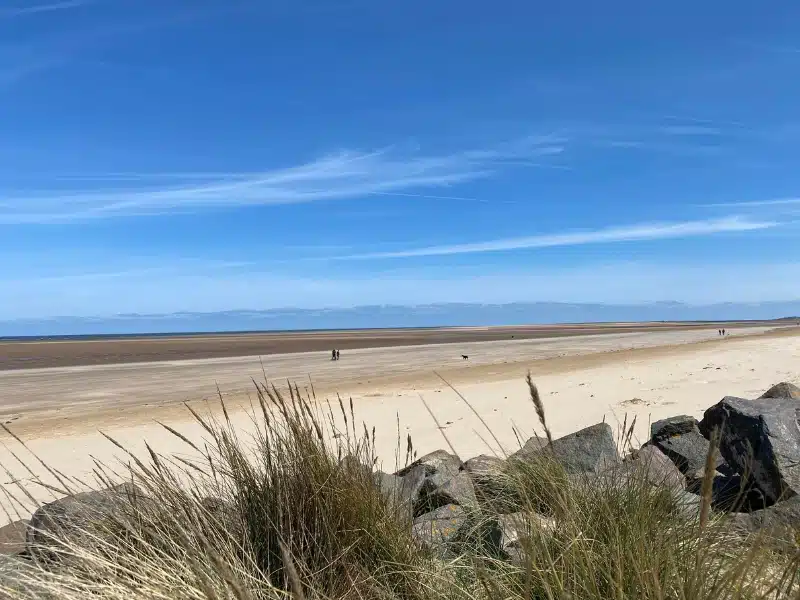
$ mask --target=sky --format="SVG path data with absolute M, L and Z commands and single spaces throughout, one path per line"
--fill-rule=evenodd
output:
M 546 302 L 637 303 L 671 301 L 693 304 L 800 300 L 800 47 L 796 34 L 800 3 L 785 1 L 763 6 L 738 0 L 696 2 L 584 1 L 304 0 L 4 0 L 0 6 L 0 320 L 144 313 L 338 307 L 378 304 Z

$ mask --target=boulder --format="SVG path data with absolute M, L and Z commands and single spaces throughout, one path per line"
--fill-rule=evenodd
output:
M 14 522 L 0 528 L 0 555 L 14 555 L 23 553 L 26 549 L 26 534 L 29 520 L 23 519 Z
M 788 398 L 800 400 L 800 388 L 793 384 L 788 382 L 782 382 L 773 386 L 763 394 L 759 399 L 778 398 Z
M 549 535 L 555 530 L 556 524 L 555 519 L 534 513 L 522 512 L 500 515 L 497 519 L 500 534 L 499 543 L 499 549 L 503 558 L 511 560 L 515 564 L 523 564 L 525 557 L 524 544 L 526 539 L 534 535 Z
M 657 487 L 664 487 L 675 490 L 683 490 L 686 486 L 686 479 L 678 468 L 658 447 L 651 445 L 645 445 L 631 457 L 627 459 L 620 465 L 613 470 L 626 479 L 641 480 Z
M 414 505 L 414 515 L 420 515 L 432 511 L 440 507 L 453 504 L 465 507 L 474 507 L 477 503 L 476 493 L 470 476 L 467 472 L 463 471 L 454 475 L 446 471 L 427 476 L 424 481 Z
M 494 456 L 481 455 L 465 462 L 463 466 L 464 471 L 469 474 L 472 480 L 479 503 L 493 507 L 494 511 L 505 512 L 511 512 L 518 503 L 512 488 L 511 482 L 506 473 L 507 462 Z
M 406 471 L 405 475 L 401 476 L 379 472 L 375 474 L 376 483 L 382 491 L 396 507 L 399 515 L 411 519 L 414 513 L 414 508 L 427 475 L 427 471 L 425 465 L 417 465 Z
M 416 541 L 424 547 L 435 550 L 442 555 L 454 550 L 454 546 L 464 539 L 468 533 L 469 523 L 464 509 L 457 505 L 451 504 L 440 508 L 416 518 L 413 523 L 412 534 Z
M 798 426 L 798 414 L 800 406 L 796 400 L 785 398 L 771 398 L 748 400 L 726 396 L 722 401 L 707 410 L 700 425 L 703 432 L 708 433 L 715 429 L 720 430 L 720 449 L 728 464 L 738 473 L 752 480 L 764 495 L 767 505 L 795 496 L 800 490 L 800 430 Z
M 125 513 L 143 496 L 136 486 L 127 483 L 104 490 L 91 491 L 68 496 L 42 506 L 34 513 L 28 525 L 26 534 L 27 550 L 34 559 L 45 563 L 58 561 L 59 555 L 58 550 L 64 544 L 77 543 L 84 535 L 99 536 L 112 535 L 107 527 L 112 515 L 116 518 L 124 518 Z
M 461 470 L 462 463 L 458 457 L 443 450 L 437 450 L 422 457 L 397 472 L 396 475 L 402 477 L 413 469 L 418 466 L 424 466 L 427 475 L 446 472 L 455 475 Z
M 766 508 L 748 513 L 741 513 L 734 516 L 734 522 L 741 527 L 751 532 L 756 532 L 762 530 L 775 530 L 785 528 L 792 530 L 800 530 L 800 495 Z
M 702 480 L 704 472 L 706 460 L 711 443 L 701 434 L 697 420 L 690 416 L 682 415 L 658 421 L 651 425 L 651 444 L 655 446 L 671 460 L 689 480 Z M 721 467 L 723 463 L 722 457 L 718 453 L 715 457 L 715 468 Z
M 611 427 L 606 423 L 601 423 L 581 430 L 553 441 L 551 445 L 543 445 L 541 438 L 537 437 L 532 438 L 517 452 L 509 458 L 525 462 L 532 461 L 549 454 L 562 466 L 568 474 L 581 474 L 598 473 L 619 463 L 620 459 L 614 439 Z

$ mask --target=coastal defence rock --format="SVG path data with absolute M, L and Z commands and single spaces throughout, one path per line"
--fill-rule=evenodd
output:
M 767 505 L 796 496 L 800 490 L 800 429 L 797 424 L 800 413 L 800 403 L 790 398 L 764 398 L 753 400 L 731 397 L 726 397 L 721 401 L 707 410 L 700 425 L 701 431 L 707 434 L 717 428 L 720 433 L 720 449 L 728 464 L 747 480 L 752 480 L 763 494 Z
M 532 438 L 518 451 L 509 458 L 525 462 L 535 460 L 548 454 L 562 466 L 568 474 L 585 474 L 598 473 L 620 463 L 620 459 L 614 439 L 611 427 L 606 423 L 601 423 L 583 429 L 555 440 L 550 444 L 543 444 L 541 438 L 537 437 Z

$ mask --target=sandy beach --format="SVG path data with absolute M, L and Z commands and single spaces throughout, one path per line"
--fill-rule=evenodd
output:
M 66 475 L 90 479 L 93 457 L 111 463 L 122 454 L 98 432 L 106 432 L 134 453 L 145 453 L 144 440 L 159 452 L 187 454 L 189 448 L 154 422 L 166 422 L 194 440 L 202 438 L 200 426 L 193 422 L 182 402 L 218 414 L 217 386 L 227 400 L 234 423 L 245 433 L 254 426 L 247 412 L 255 380 L 266 377 L 280 385 L 291 379 L 319 398 L 352 397 L 357 418 L 377 429 L 377 451 L 386 470 L 393 470 L 398 436 L 410 434 L 420 454 L 446 445 L 444 434 L 463 457 L 515 450 L 517 435 L 527 438 L 538 428 L 523 377 L 529 369 L 541 390 L 553 434 L 562 435 L 605 419 L 613 426 L 637 416 L 636 435 L 644 441 L 651 420 L 678 414 L 697 415 L 727 394 L 753 398 L 778 381 L 800 382 L 800 330 L 796 327 L 736 327 L 723 339 L 715 329 L 687 328 L 568 336 L 351 349 L 334 363 L 327 352 L 299 352 L 258 356 L 24 369 L 0 371 L 0 415 L 6 426 L 25 440 L 29 450 Z M 20 484 L 41 501 L 51 497 L 13 457 L 27 452 L 5 433 L 0 458 L 5 470 L 1 486 L 18 497 Z M 501 449 L 478 418 L 448 383 L 464 396 L 497 437 Z M 15 503 L 8 496 L 1 503 L 13 513 Z

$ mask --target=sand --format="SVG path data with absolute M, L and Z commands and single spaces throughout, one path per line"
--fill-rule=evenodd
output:
M 377 451 L 386 471 L 394 469 L 399 419 L 401 437 L 410 434 L 419 453 L 447 446 L 444 435 L 464 459 L 483 453 L 500 453 L 518 448 L 517 435 L 526 438 L 538 429 L 523 377 L 530 368 L 544 398 L 548 421 L 556 437 L 604 420 L 616 426 L 625 418 L 637 417 L 636 437 L 644 441 L 651 420 L 678 414 L 701 416 L 703 411 L 727 394 L 753 398 L 778 381 L 800 382 L 800 327 L 780 329 L 750 328 L 733 329 L 730 336 L 720 340 L 715 329 L 659 331 L 560 338 L 475 342 L 347 351 L 334 364 L 324 352 L 272 355 L 263 360 L 265 372 L 277 381 L 296 378 L 302 387 L 312 373 L 317 397 L 352 396 L 357 418 L 377 430 Z M 111 463 L 122 454 L 97 431 L 105 431 L 136 454 L 145 454 L 144 439 L 160 452 L 190 456 L 189 448 L 153 421 L 165 421 L 192 439 L 201 439 L 202 429 L 192 421 L 181 403 L 185 399 L 204 407 L 203 398 L 215 395 L 215 379 L 229 400 L 233 422 L 245 433 L 253 426 L 245 410 L 252 385 L 248 377 L 263 378 L 261 361 L 255 357 L 4 371 L 0 375 L 2 421 L 25 439 L 29 448 L 51 466 L 68 475 L 87 478 L 93 466 L 91 455 Z M 10 453 L 22 451 L 18 443 L 5 434 L 0 463 L 9 470 L 0 483 L 14 494 L 17 480 L 39 500 L 48 500 L 51 494 L 37 486 Z M 468 400 L 499 440 L 500 448 L 478 418 L 450 387 L 434 374 L 436 370 Z M 7 498 L 0 502 L 7 509 L 14 504 Z M 423 403 L 423 398 L 435 416 L 435 422 Z

